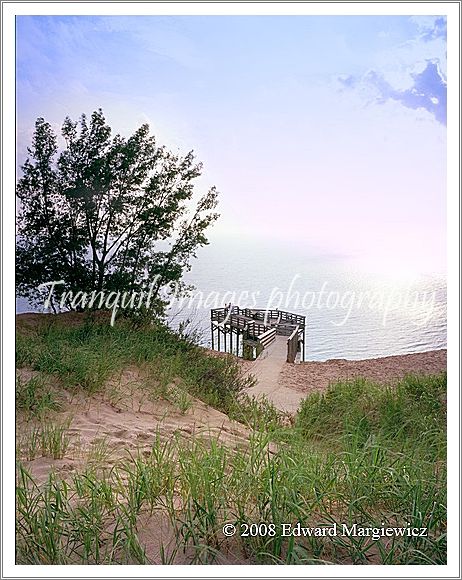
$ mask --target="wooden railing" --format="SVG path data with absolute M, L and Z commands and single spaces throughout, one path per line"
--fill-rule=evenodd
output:
M 223 308 L 218 308 L 216 309 L 212 309 L 211 312 L 211 320 L 213 321 L 217 321 L 219 322 L 225 319 L 227 315 L 227 309 Z
M 261 309 L 243 308 L 230 305 L 222 308 L 211 309 L 212 333 L 212 349 L 213 347 L 213 333 L 215 329 L 218 333 L 218 350 L 220 350 L 220 331 L 224 337 L 224 345 L 226 351 L 226 335 L 230 335 L 230 344 L 232 349 L 232 341 L 233 331 L 237 336 L 237 345 L 241 334 L 244 341 L 248 341 L 249 348 L 256 349 L 261 351 L 275 340 L 276 335 L 288 336 L 287 343 L 287 362 L 294 363 L 301 343 L 305 346 L 305 328 L 306 320 L 305 316 L 275 309 Z
M 294 363 L 297 355 L 299 342 L 299 334 L 300 330 L 299 326 L 297 326 L 287 340 L 287 363 Z
M 211 309 L 211 316 L 212 320 L 222 320 L 229 315 L 243 316 L 249 318 L 262 321 L 266 319 L 269 322 L 277 321 L 295 324 L 301 326 L 305 326 L 305 316 L 300 315 L 276 309 L 261 309 L 241 308 L 237 306 L 233 306 L 229 307 Z
M 262 334 L 258 336 L 258 342 L 265 348 L 275 340 L 276 336 L 276 328 L 273 328 L 268 330 Z
M 283 311 L 278 311 L 281 316 L 281 321 L 284 322 L 289 322 L 293 324 L 296 324 L 303 327 L 305 326 L 306 317 L 304 316 L 291 313 Z
M 246 333 L 248 338 L 258 340 L 260 335 L 264 334 L 271 328 L 267 325 L 252 321 L 246 323 Z M 276 328 L 272 329 L 276 332 Z
M 245 329 L 247 325 L 247 321 L 243 318 L 237 315 L 232 314 L 229 318 L 228 322 L 232 327 L 244 330 Z

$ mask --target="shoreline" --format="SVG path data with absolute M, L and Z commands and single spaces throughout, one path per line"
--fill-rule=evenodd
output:
M 40 321 L 48 317 L 56 317 L 57 320 L 61 320 L 67 324 L 78 325 L 82 323 L 82 318 L 84 319 L 88 316 L 94 316 L 99 321 L 107 319 L 109 324 L 109 316 L 107 311 L 96 311 L 92 313 L 87 311 L 83 312 L 69 311 L 71 312 L 48 313 L 28 311 L 26 312 L 15 312 L 16 324 L 28 326 L 32 327 Z M 437 352 L 447 352 L 447 347 L 443 348 L 438 348 L 412 353 L 373 356 L 359 359 L 341 358 L 331 358 L 324 360 L 307 360 L 303 362 L 299 362 L 294 364 L 302 366 L 306 364 L 327 364 L 344 362 L 353 363 L 359 363 L 367 361 L 382 361 L 385 359 L 396 359 L 400 357 L 405 357 L 417 355 L 426 355 Z M 199 345 L 214 355 L 217 353 L 222 355 L 226 352 L 213 350 L 209 346 Z M 243 364 L 249 364 L 248 362 L 238 357 Z
M 438 348 L 415 352 L 398 354 L 386 355 L 373 356 L 359 359 L 347 358 L 331 358 L 324 360 L 311 360 L 301 361 L 295 364 L 303 365 L 309 363 L 315 363 L 324 364 L 329 363 L 342 362 L 357 363 L 367 361 L 380 361 L 384 359 L 403 357 L 418 355 L 426 355 L 430 353 L 443 352 L 441 351 L 447 352 L 447 347 L 442 348 Z

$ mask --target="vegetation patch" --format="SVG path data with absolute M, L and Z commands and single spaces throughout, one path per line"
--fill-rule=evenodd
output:
M 185 336 L 179 336 L 159 321 L 154 325 L 140 325 L 120 319 L 114 327 L 103 321 L 94 321 L 88 317 L 82 317 L 83 324 L 69 326 L 65 324 L 65 317 L 57 316 L 47 320 L 25 334 L 18 333 L 17 350 L 17 365 L 21 367 L 26 365 L 39 372 L 58 377 L 66 388 L 82 389 L 89 393 L 94 393 L 101 389 L 109 379 L 130 365 L 142 365 L 159 385 L 166 387 L 175 383 L 184 391 L 225 412 L 235 405 L 235 396 L 254 380 L 245 376 L 235 357 L 211 357 L 205 349 L 197 346 Z M 177 389 L 173 396 L 181 408 L 187 410 L 188 398 Z
M 386 388 L 361 379 L 333 384 L 325 393 L 312 394 L 303 401 L 296 417 L 290 422 L 266 400 L 257 401 L 241 393 L 246 383 L 237 362 L 231 357 L 215 357 L 161 325 L 138 328 L 126 322 L 112 327 L 102 324 L 61 327 L 58 323 L 38 328 L 18 343 L 18 361 L 25 361 L 36 370 L 59 377 L 65 386 L 94 393 L 105 381 L 128 365 L 145 365 L 158 384 L 169 384 L 169 397 L 183 414 L 188 412 L 193 396 L 213 405 L 249 427 L 249 444 L 234 449 L 215 439 L 172 437 L 165 439 L 160 429 L 149 451 L 132 452 L 108 468 L 103 461 L 110 451 L 105 440 L 96 441 L 85 465 L 72 474 L 51 473 L 45 485 L 36 484 L 25 463 L 17 466 L 17 562 L 26 564 L 171 563 L 333 564 L 444 564 L 446 560 L 446 375 L 428 377 L 410 376 Z M 374 539 L 369 536 L 298 536 L 282 534 L 283 525 L 306 527 L 359 526 L 379 529 L 384 526 L 426 528 L 424 537 L 397 536 Z M 28 433 L 29 440 L 21 441 L 27 461 L 39 454 L 59 458 L 70 451 L 65 424 L 36 424 Z M 43 382 L 19 387 L 18 409 L 31 409 L 31 393 L 40 393 L 46 387 Z M 275 534 L 241 535 L 251 524 L 274 525 Z M 231 523 L 238 532 L 232 539 L 223 535 L 223 524 Z M 158 536 L 159 520 L 166 524 L 170 540 Z

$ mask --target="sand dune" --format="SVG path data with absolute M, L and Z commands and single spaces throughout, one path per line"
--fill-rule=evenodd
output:
M 64 474 L 74 472 L 93 461 L 110 466 L 133 453 L 148 453 L 156 437 L 166 438 L 177 437 L 192 439 L 195 435 L 205 439 L 218 439 L 230 448 L 245 446 L 250 433 L 246 427 L 206 404 L 177 389 L 177 393 L 189 399 L 183 407 L 175 398 L 175 385 L 170 386 L 168 392 L 156 391 L 155 379 L 144 372 L 142 368 L 130 367 L 109 381 L 102 392 L 92 395 L 80 390 L 65 390 L 56 382 L 55 388 L 62 407 L 54 413 L 53 419 L 66 425 L 71 444 L 63 459 L 54 460 L 49 457 L 38 457 L 29 461 L 19 454 L 37 481 L 43 481 L 52 469 Z M 311 392 L 326 389 L 331 382 L 362 376 L 385 385 L 409 373 L 434 374 L 446 370 L 447 354 L 444 350 L 356 361 L 342 359 L 296 364 L 285 363 L 285 356 L 265 357 L 265 353 L 254 362 L 239 360 L 245 372 L 255 375 L 257 383 L 246 392 L 255 397 L 266 396 L 279 410 L 292 414 L 296 412 L 302 399 Z M 28 314 L 17 317 L 22 333 L 34 328 L 44 315 Z M 17 418 L 17 437 L 19 442 L 26 435 L 33 425 L 18 413 Z M 16 371 L 24 381 L 38 374 L 26 367 Z M 66 324 L 79 324 L 82 318 L 71 313 L 65 317 Z M 210 352 L 210 356 L 224 356 L 223 353 Z
M 166 390 L 161 389 L 152 375 L 137 367 L 129 367 L 109 381 L 98 394 L 89 394 L 81 390 L 64 389 L 57 379 L 48 377 L 60 402 L 60 409 L 51 413 L 47 420 L 54 424 L 65 424 L 70 443 L 62 458 L 57 459 L 37 453 L 37 457 L 28 460 L 21 449 L 21 441 L 34 427 L 34 421 L 17 413 L 18 457 L 39 486 L 44 484 L 51 472 L 55 472 L 64 480 L 70 480 L 73 475 L 91 470 L 99 471 L 126 464 L 139 454 L 148 457 L 157 438 L 166 441 L 176 437 L 186 443 L 198 438 L 208 445 L 215 439 L 231 449 L 249 449 L 250 429 L 215 409 L 183 392 L 190 399 L 185 406 L 178 397 L 182 391 L 173 384 Z M 255 373 L 258 383 L 247 392 L 256 396 L 264 394 L 281 410 L 294 412 L 303 398 L 311 391 L 325 389 L 331 381 L 363 376 L 384 384 L 411 372 L 431 374 L 444 370 L 446 366 L 446 350 L 418 354 L 359 361 L 336 360 L 288 365 L 281 354 L 279 364 L 265 365 L 265 357 L 253 363 L 242 361 L 246 372 Z M 165 509 L 140 512 L 137 527 L 138 539 L 151 563 L 161 563 L 163 551 L 171 556 L 171 563 L 184 564 L 193 562 L 194 548 L 189 546 L 183 551 L 178 551 L 178 539 Z M 238 545 L 224 543 L 217 555 L 216 564 L 236 564 L 251 563 Z M 38 374 L 26 367 L 16 371 L 25 382 Z
M 388 384 L 402 378 L 407 374 L 419 374 L 428 375 L 441 373 L 447 369 L 447 351 L 443 349 L 418 353 L 360 360 L 335 359 L 322 362 L 315 361 L 302 363 L 297 365 L 285 364 L 279 377 L 280 385 L 306 395 L 310 392 L 318 390 L 325 390 L 332 381 L 352 379 L 356 377 L 363 377 L 381 384 Z
M 172 402 L 161 397 L 153 399 L 146 388 L 147 380 L 142 370 L 133 367 L 125 370 L 118 378 L 111 381 L 102 393 L 91 395 L 81 392 L 72 392 L 61 389 L 59 394 L 62 399 L 61 410 L 54 414 L 53 420 L 69 424 L 67 431 L 71 439 L 71 444 L 64 458 L 56 460 L 46 456 L 23 462 L 38 481 L 44 481 L 52 469 L 64 473 L 71 473 L 93 461 L 100 466 L 111 466 L 131 454 L 141 453 L 149 454 L 153 442 L 156 437 L 163 439 L 178 437 L 185 439 L 199 437 L 205 440 L 216 439 L 232 448 L 247 445 L 249 431 L 240 423 L 230 420 L 226 415 L 197 399 L 191 398 L 191 407 L 183 412 Z M 17 426 L 18 441 L 32 427 L 19 415 Z M 29 369 L 19 369 L 17 374 L 24 379 L 30 379 L 35 373 Z
M 191 397 L 187 408 L 181 411 L 170 390 L 167 399 L 161 394 L 153 399 L 152 379 L 147 378 L 142 369 L 134 367 L 125 369 L 118 377 L 109 382 L 103 392 L 91 395 L 81 391 L 72 392 L 56 386 L 61 402 L 61 408 L 52 419 L 63 423 L 67 421 L 71 444 L 68 451 L 63 459 L 54 460 L 49 457 L 38 457 L 25 463 L 37 481 L 43 481 L 52 469 L 64 474 L 72 473 L 93 460 L 105 465 L 113 465 L 131 453 L 148 453 L 156 437 L 166 438 L 177 437 L 192 439 L 195 435 L 205 439 L 217 439 L 232 448 L 246 445 L 249 435 L 249 429 L 199 400 Z M 242 361 L 246 372 L 255 373 L 258 383 L 247 392 L 253 396 L 266 395 L 280 410 L 290 413 L 295 413 L 301 400 L 309 393 L 318 390 L 325 390 L 332 381 L 349 379 L 360 376 L 385 385 L 410 373 L 433 374 L 446 370 L 446 349 L 421 353 L 355 361 L 339 359 L 322 362 L 307 362 L 295 365 L 282 362 L 269 370 L 275 375 L 270 382 L 261 361 L 250 362 Z M 32 426 L 19 413 L 17 419 L 17 437 L 19 442 Z M 27 380 L 36 375 L 34 371 L 24 368 L 17 371 L 22 379 Z
M 389 384 L 409 374 L 437 374 L 445 370 L 447 365 L 447 350 L 438 350 L 412 354 L 361 360 L 334 359 L 322 362 L 314 361 L 297 364 L 286 363 L 286 344 L 283 336 L 279 338 L 252 363 L 245 362 L 245 371 L 254 375 L 257 381 L 255 385 L 248 390 L 248 394 L 257 397 L 265 396 L 281 411 L 291 414 L 296 413 L 302 400 L 311 392 L 325 390 L 332 382 L 362 377 L 381 384 Z

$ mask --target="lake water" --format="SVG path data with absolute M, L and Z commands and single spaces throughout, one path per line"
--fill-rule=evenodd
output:
M 283 245 L 267 246 L 236 241 L 232 244 L 215 243 L 202 249 L 190 273 L 185 277 L 197 287 L 196 300 L 184 306 L 179 318 L 190 317 L 203 331 L 203 340 L 206 345 L 210 338 L 210 308 L 231 302 L 240 306 L 286 310 L 306 316 L 306 360 L 326 360 L 332 358 L 358 359 L 419 352 L 446 347 L 446 280 L 443 274 L 404 275 L 370 273 L 350 259 L 339 256 L 308 254 L 296 246 Z
M 173 304 L 169 314 L 172 324 L 189 319 L 192 327 L 198 330 L 204 345 L 210 345 L 210 309 L 230 303 L 244 307 L 279 309 L 305 315 L 307 321 L 305 354 L 306 360 L 325 360 L 333 358 L 358 359 L 419 352 L 446 347 L 446 280 L 443 274 L 409 275 L 397 275 L 393 272 L 371 273 L 347 257 L 320 254 L 304 251 L 295 245 L 265 245 L 235 240 L 231 242 L 216 241 L 199 251 L 198 257 L 185 279 L 197 288 L 188 299 Z M 26 301 L 18 299 L 17 312 L 30 310 Z

